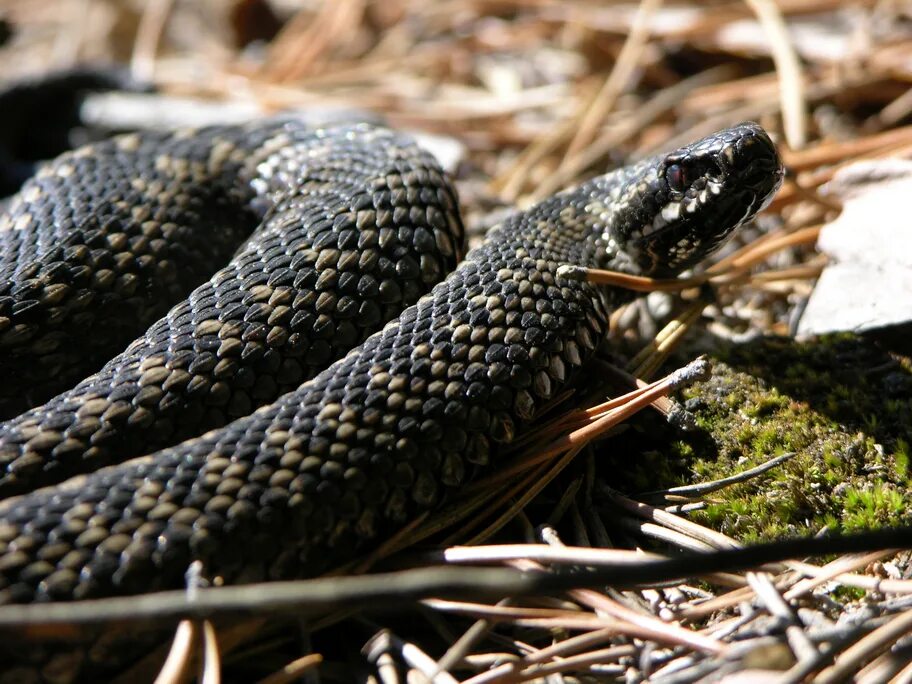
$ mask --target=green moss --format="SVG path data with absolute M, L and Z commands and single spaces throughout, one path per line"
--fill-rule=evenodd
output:
M 857 602 L 863 600 L 866 595 L 866 589 L 840 584 L 834 588 L 831 594 L 831 598 L 835 601 L 843 603 Z
M 874 528 L 901 518 L 905 504 L 903 495 L 886 482 L 880 486 L 875 485 L 868 489 L 858 489 L 852 486 L 845 491 L 844 510 L 841 527 L 847 530 L 852 530 Z
M 773 388 L 767 396 L 759 397 L 755 403 L 745 407 L 744 411 L 746 416 L 751 417 L 763 417 L 771 415 L 778 411 L 787 408 L 790 402 L 788 398 L 782 395 Z
M 634 468 L 626 459 L 626 470 L 639 473 L 633 478 L 622 476 L 623 487 L 633 492 L 727 477 L 789 451 L 796 456 L 761 476 L 713 493 L 710 505 L 690 515 L 696 520 L 744 541 L 818 532 L 825 526 L 832 530 L 851 530 L 912 521 L 912 491 L 910 487 L 910 445 L 912 441 L 912 366 L 906 358 L 896 358 L 852 336 L 838 336 L 803 344 L 776 338 L 728 349 L 715 356 L 713 377 L 686 390 L 681 398 L 696 419 L 699 430 L 682 438 L 678 432 L 646 461 L 637 460 Z M 644 418 L 648 423 L 636 436 L 655 439 L 655 419 Z

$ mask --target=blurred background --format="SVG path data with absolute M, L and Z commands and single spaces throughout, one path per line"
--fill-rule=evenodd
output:
M 333 0 L 4 0 L 0 5 L 5 42 L 0 52 L 0 76 L 7 79 L 85 64 L 124 64 L 137 82 L 152 83 L 162 92 L 235 105 L 221 116 L 288 108 L 355 108 L 384 115 L 392 124 L 450 135 L 465 146 L 466 159 L 486 181 L 482 193 L 492 200 L 507 202 L 548 193 L 584 174 L 741 119 L 757 119 L 780 136 L 787 154 L 819 141 L 842 140 L 891 128 L 908 120 L 912 97 L 905 96 L 912 73 L 912 20 L 909 2 L 812 0 L 675 2 L 590 2 L 582 0 Z M 911 136 L 889 139 L 895 147 L 912 142 Z M 804 171 L 810 161 L 803 157 L 797 171 Z

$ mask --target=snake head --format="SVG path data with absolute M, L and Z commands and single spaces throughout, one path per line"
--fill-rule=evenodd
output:
M 672 152 L 645 160 L 622 172 L 623 178 L 614 178 L 617 197 L 610 199 L 623 210 L 614 212 L 603 235 L 609 268 L 646 276 L 661 277 L 673 275 L 697 263 L 714 250 L 739 226 L 752 218 L 769 203 L 782 182 L 784 171 L 774 143 L 759 125 L 748 122 L 718 132 Z

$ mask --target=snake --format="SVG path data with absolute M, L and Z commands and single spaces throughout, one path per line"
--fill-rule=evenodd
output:
M 0 221 L 0 362 L 11 396 L 24 395 L 42 372 L 67 376 L 90 369 L 84 381 L 0 424 L 0 604 L 78 600 L 183 587 L 191 562 L 211 581 L 238 583 L 314 575 L 345 562 L 422 512 L 438 506 L 479 474 L 497 466 L 510 443 L 529 429 L 537 413 L 579 377 L 606 334 L 611 313 L 633 295 L 574 276 L 566 268 L 612 270 L 645 277 L 667 278 L 695 266 L 769 203 L 783 180 L 783 168 L 771 137 L 750 121 L 598 176 L 509 215 L 465 256 L 456 192 L 433 158 L 402 134 L 374 124 L 340 123 L 316 128 L 280 118 L 188 132 L 128 134 L 65 154 L 39 171 L 20 191 Z M 155 317 L 168 296 L 180 300 L 94 373 L 99 353 Z M 228 257 L 230 262 L 201 284 L 209 257 Z
M 82 382 L 0 425 L 0 498 L 25 491 L 171 444 L 220 426 L 293 389 L 351 349 L 417 299 L 457 263 L 463 238 L 454 192 L 429 154 L 391 131 L 367 125 L 345 125 L 314 131 L 303 123 L 281 121 L 187 133 L 126 136 L 75 151 L 47 166 L 20 192 L 1 221 L 2 269 L 11 275 L 0 288 L 0 313 L 2 374 L 9 379 L 4 394 L 15 402 L 50 374 L 51 381 L 91 373 Z M 92 367 L 114 343 L 124 350 L 100 368 Z M 231 260 L 205 283 L 213 265 Z M 86 329 L 103 324 L 104 334 L 85 334 Z M 259 216 L 261 224 L 238 249 Z M 130 340 L 151 323 L 143 337 Z

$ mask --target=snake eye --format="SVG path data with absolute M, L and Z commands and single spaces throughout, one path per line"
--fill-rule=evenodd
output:
M 685 188 L 686 180 L 684 171 L 681 166 L 675 164 L 667 166 L 665 173 L 666 179 L 670 189 L 677 192 L 683 192 Z

